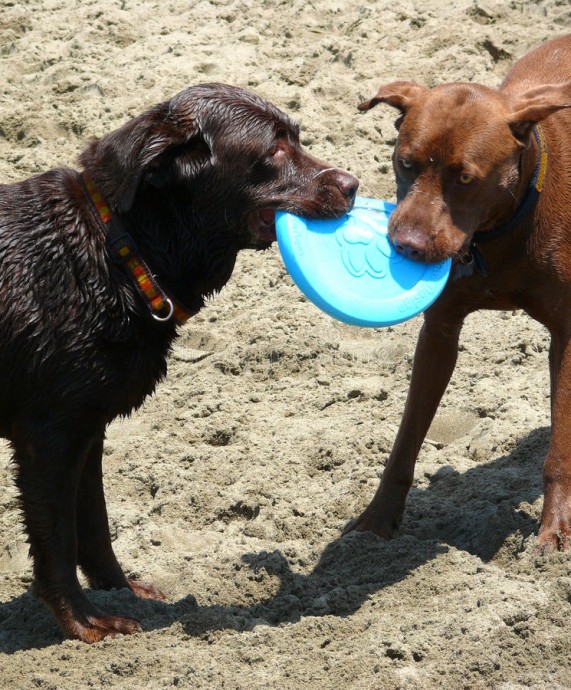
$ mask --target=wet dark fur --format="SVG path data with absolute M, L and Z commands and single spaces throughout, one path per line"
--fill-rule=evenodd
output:
M 35 590 L 52 610 L 67 635 L 88 641 L 139 629 L 136 621 L 103 614 L 90 604 L 78 584 L 76 568 L 79 564 L 93 588 L 129 587 L 142 597 L 161 598 L 162 594 L 151 585 L 127 580 L 114 556 L 109 535 L 101 475 L 101 458 L 105 426 L 116 416 L 127 414 L 140 404 L 166 373 L 166 356 L 177 330 L 173 323 L 157 323 L 125 272 L 109 259 L 103 230 L 92 215 L 74 169 L 55 169 L 16 184 L 0 186 L 0 362 L 3 370 L 0 391 L 0 434 L 10 440 L 34 566 Z M 160 283 L 193 313 L 202 308 L 204 297 L 222 288 L 232 273 L 237 253 L 242 248 L 265 248 L 271 243 L 273 228 L 265 226 L 260 234 L 259 210 L 281 208 L 312 216 L 338 216 L 350 208 L 358 183 L 352 176 L 312 158 L 300 147 L 297 127 L 285 114 L 256 96 L 230 86 L 212 84 L 189 88 L 87 147 L 80 159 L 83 167 L 137 243 Z

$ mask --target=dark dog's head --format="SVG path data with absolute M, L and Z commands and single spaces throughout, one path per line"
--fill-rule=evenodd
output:
M 116 131 L 91 144 L 81 156 L 81 163 L 113 208 L 138 227 L 132 231 L 152 237 L 157 252 L 168 252 L 176 266 L 167 270 L 183 272 L 182 259 L 188 253 L 200 256 L 203 264 L 213 263 L 211 282 L 224 284 L 238 250 L 245 248 L 267 248 L 275 238 L 274 212 L 279 209 L 310 217 L 338 217 L 351 209 L 359 182 L 350 174 L 316 159 L 307 153 L 300 144 L 298 126 L 276 107 L 250 92 L 224 84 L 205 84 L 189 88 L 131 121 Z
M 359 105 L 359 110 L 368 110 L 378 103 L 386 103 L 401 111 L 395 125 L 400 132 L 393 154 L 393 165 L 396 177 L 398 205 L 389 222 L 389 234 L 397 250 L 410 258 L 426 262 L 437 262 L 448 257 L 458 258 L 465 252 L 475 231 L 487 231 L 502 224 L 512 215 L 525 192 L 536 161 L 532 132 L 536 124 L 560 108 L 567 107 L 571 99 L 571 83 L 538 87 L 516 95 L 478 85 L 453 83 L 429 89 L 412 82 L 394 82 L 381 87 L 375 97 Z

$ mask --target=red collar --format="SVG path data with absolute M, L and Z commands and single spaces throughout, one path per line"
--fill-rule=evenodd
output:
M 169 321 L 172 317 L 179 325 L 185 323 L 193 314 L 165 292 L 158 284 L 147 264 L 138 253 L 136 245 L 133 239 L 125 230 L 117 217 L 113 215 L 110 208 L 91 180 L 83 172 L 80 176 L 80 183 L 96 219 L 105 231 L 107 249 L 112 260 L 123 268 L 132 280 L 145 300 L 154 319 L 163 322 Z

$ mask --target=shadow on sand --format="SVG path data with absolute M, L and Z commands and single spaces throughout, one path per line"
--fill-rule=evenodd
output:
M 137 600 L 129 591 L 93 592 L 89 596 L 96 604 L 110 613 L 120 612 L 141 620 L 144 630 L 164 629 L 178 621 L 188 635 L 197 636 L 221 629 L 250 630 L 262 621 L 272 625 L 300 620 L 304 616 L 333 615 L 350 616 L 373 594 L 405 578 L 409 573 L 452 547 L 469 552 L 485 561 L 491 560 L 508 538 L 517 535 L 518 548 L 523 548 L 523 541 L 537 530 L 537 520 L 516 506 L 533 503 L 541 494 L 541 462 L 549 442 L 549 428 L 532 430 L 509 454 L 460 474 L 447 465 L 432 476 L 428 487 L 411 489 L 405 520 L 400 534 L 392 541 L 386 542 L 369 533 L 355 533 L 328 543 L 312 573 L 296 574 L 281 551 L 244 554 L 243 564 L 256 572 L 263 571 L 280 579 L 279 590 L 270 598 L 247 607 L 228 605 L 199 606 L 192 595 L 171 603 Z M 61 642 L 62 637 L 46 608 L 28 592 L 0 605 L 0 652 L 9 654 L 20 650 L 44 647 Z

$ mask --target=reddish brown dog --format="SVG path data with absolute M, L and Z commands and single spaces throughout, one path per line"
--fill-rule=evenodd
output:
M 412 82 L 396 82 L 382 86 L 375 97 L 359 106 L 363 111 L 384 102 L 401 111 L 396 123 L 399 133 L 393 156 L 398 202 L 389 224 L 389 235 L 398 252 L 421 262 L 437 262 L 451 256 L 454 262 L 451 277 L 440 299 L 427 311 L 415 353 L 411 383 L 402 423 L 378 489 L 372 501 L 350 529 L 369 530 L 385 538 L 392 537 L 401 520 L 418 453 L 456 364 L 459 335 L 466 315 L 478 309 L 522 309 L 549 329 L 551 336 L 549 359 L 551 376 L 552 436 L 543 472 L 544 501 L 538 540 L 544 551 L 569 549 L 571 539 L 571 108 L 571 35 L 553 39 L 517 61 L 498 90 L 475 84 L 451 83 L 429 89 Z

